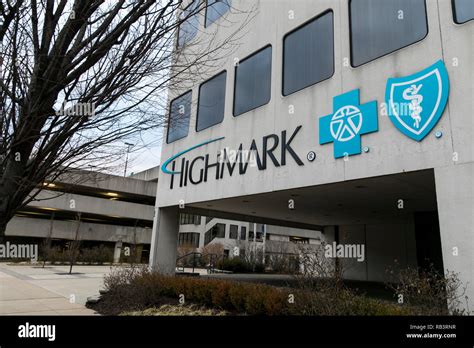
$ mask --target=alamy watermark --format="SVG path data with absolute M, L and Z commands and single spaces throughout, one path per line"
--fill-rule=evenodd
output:
M 78 103 L 71 105 L 73 106 L 66 107 L 66 103 L 62 103 L 60 109 L 56 111 L 56 115 L 59 116 L 76 116 L 80 117 L 84 116 L 91 117 L 95 115 L 95 110 L 96 108 L 95 103 L 91 103 L 87 102 L 88 103 Z
M 0 259 L 11 259 L 15 258 L 22 259 L 29 259 L 35 262 L 38 260 L 38 244 L 19 244 L 11 243 L 7 241 L 5 244 L 0 244 Z
M 335 241 L 331 244 L 326 244 L 324 248 L 325 250 L 325 258 L 355 258 L 359 262 L 363 262 L 365 259 L 365 245 L 361 244 L 337 244 Z
M 238 164 L 247 164 L 251 167 L 257 167 L 258 163 L 258 159 L 257 158 L 258 154 L 256 150 L 231 149 L 228 147 L 223 148 L 225 149 L 220 150 L 219 155 L 219 161 L 222 165 L 223 163 Z

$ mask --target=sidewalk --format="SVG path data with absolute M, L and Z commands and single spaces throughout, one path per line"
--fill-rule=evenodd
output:
M 97 295 L 103 283 L 103 276 L 110 271 L 110 266 L 74 266 L 72 275 L 67 274 L 69 266 L 47 266 L 43 268 L 39 266 L 11 265 L 0 263 L 0 315 L 94 315 L 95 312 L 84 307 L 87 297 Z

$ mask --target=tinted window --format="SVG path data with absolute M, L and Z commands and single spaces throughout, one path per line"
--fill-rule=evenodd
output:
M 222 16 L 229 10 L 230 6 L 231 0 L 207 0 L 206 17 L 205 25 L 206 27 L 213 23 L 214 22 Z
M 246 240 L 246 227 L 242 226 L 241 229 L 240 239 L 242 240 Z
M 427 22 L 425 4 L 425 0 L 350 0 L 351 41 L 352 66 L 358 66 L 423 39 L 427 34 Z
M 224 71 L 201 85 L 199 91 L 199 97 L 196 130 L 199 131 L 221 122 L 222 122 L 224 116 L 225 96 L 226 72 Z
M 234 117 L 251 110 L 268 103 L 270 101 L 271 85 L 271 62 L 272 48 L 269 46 L 256 53 L 240 62 L 236 68 L 235 78 L 234 99 Z
M 186 246 L 199 247 L 199 241 L 200 237 L 199 233 L 179 233 L 178 245 L 181 246 Z
M 327 12 L 327 13 L 315 19 L 294 31 L 286 35 L 284 39 L 284 57 L 283 80 L 283 95 L 288 95 L 309 86 L 333 76 L 334 69 L 333 12 Z
M 472 0 L 453 0 L 453 5 L 454 21 L 459 24 L 461 24 L 474 19 L 474 1 Z
M 225 224 L 217 223 L 217 224 L 213 226 L 210 230 L 205 233 L 205 238 L 204 245 L 206 245 L 211 242 L 214 238 L 225 238 Z
M 191 111 L 191 105 L 192 91 L 190 91 L 175 99 L 171 102 L 168 129 L 167 142 L 170 143 L 179 139 L 186 137 L 188 133 L 189 126 L 189 122 Z
M 194 0 L 191 4 L 184 9 L 180 16 L 180 18 L 185 21 L 180 24 L 178 34 L 178 46 L 181 47 L 186 43 L 192 40 L 196 35 L 198 30 L 199 24 L 199 19 L 197 11 L 199 4 L 199 0 Z
M 229 238 L 232 239 L 237 239 L 238 237 L 238 226 L 236 225 L 230 225 L 230 229 Z

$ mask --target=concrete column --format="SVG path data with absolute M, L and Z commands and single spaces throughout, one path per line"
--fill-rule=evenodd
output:
M 463 284 L 468 286 L 466 294 L 469 298 L 469 307 L 472 311 L 474 307 L 474 193 L 474 163 L 467 163 L 447 167 L 435 168 L 435 179 L 441 241 L 444 269 L 456 272 L 459 272 L 459 277 Z M 465 303 L 461 307 L 466 308 Z
M 150 268 L 154 271 L 171 275 L 175 272 L 177 249 L 178 233 L 179 229 L 178 218 L 179 214 L 177 205 L 177 207 L 155 208 L 155 212 L 151 243 L 150 248 Z
M 119 263 L 120 261 L 121 252 L 122 246 L 122 241 L 117 241 L 115 244 L 113 260 L 114 263 Z

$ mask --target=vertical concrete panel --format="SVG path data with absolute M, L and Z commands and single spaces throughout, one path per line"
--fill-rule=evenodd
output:
M 439 168 L 435 168 L 435 178 L 441 240 L 444 268 L 451 271 L 458 272 L 461 281 L 468 286 L 466 295 L 469 297 L 469 307 L 472 309 L 474 305 L 474 256 L 473 252 L 474 246 L 474 189 L 473 185 L 474 177 L 474 162 L 464 164 Z
M 178 221 L 178 207 L 168 207 L 166 208 L 157 208 L 155 213 L 152 237 L 150 249 L 150 268 L 155 271 L 165 274 L 174 274 L 175 270 L 177 249 L 178 232 L 179 228 Z
M 367 245 L 368 279 L 370 281 L 382 281 L 393 280 L 387 273 L 388 268 L 398 265 L 402 268 L 408 267 L 416 267 L 416 262 L 415 241 L 414 236 L 407 236 L 414 233 L 413 225 L 410 228 L 410 224 L 373 224 L 366 227 Z
M 418 266 L 417 257 L 416 245 L 415 230 L 415 225 L 413 224 L 407 224 L 405 230 L 405 235 L 406 257 L 406 262 L 407 266 L 415 268 Z
M 365 225 L 344 225 L 339 227 L 339 232 L 340 244 L 360 244 L 364 245 L 364 249 L 365 257 L 367 255 L 365 231 Z M 367 280 L 367 259 L 365 258 L 364 261 L 358 261 L 357 259 L 351 258 L 352 259 L 346 258 L 348 259 L 341 259 L 341 264 L 343 268 L 344 272 L 343 274 L 345 279 L 363 280 Z

